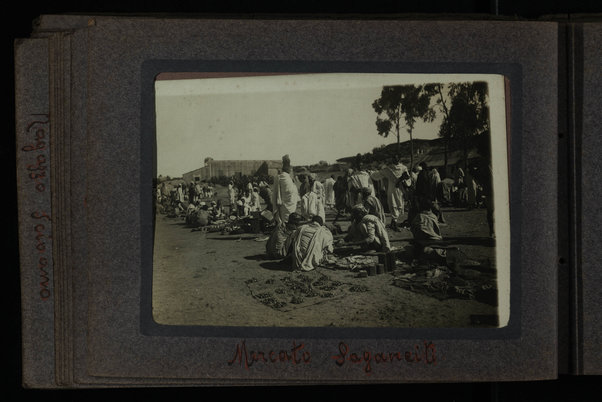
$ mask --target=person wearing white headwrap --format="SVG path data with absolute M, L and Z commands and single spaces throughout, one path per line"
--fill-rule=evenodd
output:
M 402 189 L 396 185 L 404 173 L 408 171 L 407 167 L 400 162 L 396 157 L 393 163 L 372 174 L 371 177 L 374 180 L 384 181 L 387 189 L 387 202 L 391 216 L 391 228 L 398 231 L 398 225 L 404 213 L 404 199 Z
M 298 203 L 300 199 L 297 186 L 295 184 L 291 176 L 292 170 L 289 156 L 285 155 L 283 158 L 283 164 L 282 171 L 274 178 L 274 182 L 272 194 L 272 204 L 274 211 L 274 218 L 277 224 L 282 223 L 286 223 L 290 214 L 296 211 Z

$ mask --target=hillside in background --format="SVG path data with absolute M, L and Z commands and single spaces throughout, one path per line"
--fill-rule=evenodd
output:
M 446 158 L 445 153 L 446 145 L 443 137 L 430 140 L 418 139 L 413 139 L 414 157 L 414 166 L 424 161 L 430 166 L 439 167 L 444 167 Z M 361 154 L 361 161 L 365 164 L 376 165 L 385 163 L 396 155 L 400 157 L 402 163 L 409 166 L 411 161 L 411 145 L 409 140 L 398 144 L 394 143 L 374 149 L 370 152 Z M 472 138 L 470 144 L 467 149 L 467 158 L 470 164 L 482 158 L 488 158 L 490 154 L 490 139 L 488 134 L 482 134 Z M 448 142 L 447 157 L 447 166 L 455 165 L 464 161 L 464 146 L 460 143 L 452 141 Z M 353 164 L 357 157 L 357 155 L 336 159 L 340 163 L 348 163 Z

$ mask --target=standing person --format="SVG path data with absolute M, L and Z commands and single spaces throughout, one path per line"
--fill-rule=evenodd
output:
M 373 195 L 371 189 L 365 186 L 362 191 L 363 204 L 369 214 L 375 216 L 380 219 L 383 224 L 385 224 L 386 220 L 384 209 L 381 202 L 377 197 Z
M 325 199 L 325 206 L 329 208 L 333 208 L 335 205 L 335 192 L 334 188 L 335 182 L 335 176 L 331 174 L 331 177 L 327 178 L 324 183 Z
M 259 189 L 256 187 L 254 187 L 251 193 L 250 198 L 250 212 L 257 212 L 261 211 L 260 197 L 259 193 Z
M 407 218 L 401 223 L 400 227 L 407 229 L 411 228 L 410 227 L 410 223 L 415 213 L 418 209 L 415 204 L 416 199 L 415 194 L 415 176 L 413 173 L 418 171 L 415 166 L 412 171 L 407 171 L 403 173 L 397 184 L 397 186 L 401 188 L 404 198 L 404 209 L 407 213 Z
M 385 181 L 386 183 L 387 195 L 387 202 L 391 216 L 391 220 L 390 227 L 394 230 L 399 231 L 398 227 L 401 222 L 402 217 L 404 213 L 404 202 L 402 189 L 397 186 L 398 181 L 404 173 L 408 171 L 407 167 L 400 162 L 399 158 L 395 156 L 391 164 L 372 174 L 371 178 L 374 180 Z
M 203 190 L 201 185 L 200 182 L 197 182 L 195 185 L 195 191 L 197 199 L 197 201 L 200 201 L 203 195 L 202 190 Z
M 160 187 L 161 189 L 161 203 L 165 206 L 168 204 L 170 196 L 170 190 L 165 182 L 163 182 Z
M 344 176 L 339 176 L 336 180 L 333 188 L 335 195 L 335 208 L 337 213 L 332 223 L 334 225 L 342 214 L 349 210 L 348 203 L 348 183 L 346 175 Z
M 450 178 L 446 178 L 441 181 L 441 194 L 442 202 L 446 205 L 451 205 L 453 200 L 452 197 L 452 190 L 454 186 L 454 180 Z
M 487 220 L 489 228 L 489 234 L 491 238 L 495 238 L 494 216 L 493 183 L 493 176 L 492 167 L 489 163 L 487 167 L 484 171 L 480 170 L 478 171 L 483 173 L 479 176 L 479 181 L 481 184 L 482 190 L 482 194 L 484 198 L 483 201 L 487 211 Z
M 184 203 L 186 199 L 185 198 L 185 192 L 183 187 L 184 185 L 185 184 L 181 183 L 177 186 L 177 196 L 178 200 L 180 203 Z
M 343 176 L 339 176 L 336 180 L 333 188 L 335 196 L 335 209 L 340 213 L 346 210 L 347 204 L 347 179 Z
M 475 167 L 469 167 L 465 176 L 465 180 L 467 192 L 467 205 L 468 209 L 472 209 L 476 207 L 477 203 L 477 191 L 478 185 L 475 179 L 475 175 L 476 169 Z
M 193 182 L 190 182 L 190 183 L 188 187 L 188 198 L 190 203 L 192 203 L 196 202 L 197 196 L 196 194 L 196 190 Z
M 315 192 L 319 196 L 322 201 L 323 204 L 325 204 L 325 192 L 324 185 L 318 180 L 317 179 L 317 175 L 313 172 L 310 176 L 310 185 L 311 191 Z
M 357 169 L 353 171 L 350 175 L 348 179 L 348 184 L 350 208 L 357 204 L 362 203 L 361 196 L 361 190 L 365 187 L 369 187 L 373 192 L 374 188 L 372 181 L 369 173 L 364 169 L 362 165 L 358 163 L 357 165 Z
M 322 197 L 320 187 L 312 185 L 312 189 L 307 193 L 301 197 L 301 213 L 306 219 L 310 219 L 314 216 L 320 216 L 324 222 L 325 220 L 325 210 Z M 311 179 L 309 184 L 315 184 L 316 182 L 311 183 Z
M 417 197 L 416 204 L 420 206 L 422 201 L 427 201 L 432 207 L 433 211 L 437 216 L 440 223 L 445 223 L 442 213 L 437 200 L 439 187 L 441 181 L 438 172 L 435 168 L 429 169 L 427 164 L 421 161 L 420 165 L 421 169 L 416 182 L 415 197 Z
M 268 184 L 262 181 L 259 185 L 259 195 L 263 200 L 266 205 L 266 210 L 270 211 L 271 212 L 273 211 L 272 200 L 272 190 Z
M 454 176 L 454 180 L 457 186 L 464 184 L 464 180 L 465 176 L 464 172 L 461 166 L 461 162 L 458 162 L 455 168 Z
M 422 167 L 420 166 L 414 166 L 411 171 L 410 176 L 410 178 L 413 184 L 415 184 L 417 180 L 419 174 L 422 169 Z
M 324 222 L 320 216 L 314 216 L 310 223 L 301 226 L 292 234 L 292 255 L 293 259 L 292 264 L 294 270 L 311 271 L 320 265 L 326 253 L 332 253 L 334 248 L 333 236 L 329 229 L 324 226 Z
M 236 212 L 236 190 L 232 181 L 230 181 L 228 185 L 228 191 L 227 189 L 230 206 L 230 211 L 231 215 L 235 210 Z
M 311 187 L 309 174 L 298 175 L 300 176 L 298 178 L 300 182 L 299 189 L 299 196 L 302 197 L 311 191 Z
M 243 194 L 241 194 L 237 203 L 238 207 L 238 216 L 248 216 L 250 211 L 251 205 L 251 196 L 248 191 L 245 190 Z
M 275 177 L 274 184 L 274 188 L 272 194 L 273 198 L 272 203 L 274 210 L 274 218 L 277 224 L 288 221 L 288 216 L 292 213 L 296 211 L 299 200 L 299 195 L 298 190 L 291 177 L 292 169 L 289 156 L 285 155 L 283 158 L 283 164 L 282 171 Z

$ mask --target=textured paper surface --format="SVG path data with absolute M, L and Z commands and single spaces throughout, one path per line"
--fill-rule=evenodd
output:
M 83 30 L 73 33 L 73 73 L 74 91 L 71 138 L 72 211 L 73 271 L 73 368 L 78 386 L 130 384 L 203 384 L 300 383 L 489 381 L 552 378 L 556 376 L 556 293 L 557 83 L 556 24 L 521 22 L 335 21 L 278 21 L 94 17 Z M 513 89 L 511 131 L 511 217 L 513 250 L 511 278 L 512 282 L 510 327 L 494 332 L 462 331 L 382 332 L 374 336 L 352 330 L 332 338 L 316 337 L 309 328 L 296 335 L 273 336 L 273 330 L 233 328 L 230 335 L 202 336 L 202 329 L 192 336 L 144 335 L 140 326 L 150 307 L 140 302 L 148 284 L 148 234 L 152 232 L 152 222 L 145 219 L 152 196 L 149 179 L 152 175 L 152 103 L 153 76 L 162 72 L 200 71 L 335 71 L 371 69 L 380 72 L 409 72 L 508 73 Z M 412 350 L 426 341 L 436 344 L 437 364 L 376 365 L 369 376 L 359 364 L 337 366 L 332 358 L 343 341 L 356 353 Z M 288 350 L 301 343 L 312 355 L 310 364 L 242 367 L 227 364 L 242 341 L 252 350 Z
M 598 23 L 584 23 L 583 28 L 583 76 L 582 80 L 583 108 L 582 116 L 581 159 L 581 223 L 581 245 L 582 325 L 582 365 L 583 375 L 602 375 L 602 312 L 600 308 L 602 296 L 599 285 L 602 281 L 602 259 L 599 246 L 602 242 L 600 227 L 601 217 L 599 201 L 602 196 L 597 180 L 602 170 L 600 154 L 602 143 L 600 109 L 601 111 L 600 94 L 602 90 L 602 82 L 600 75 L 602 64 L 602 57 L 599 44 L 602 40 L 602 25 Z
M 23 342 L 22 347 L 23 373 L 23 386 L 54 387 L 55 359 L 54 313 L 56 297 L 55 293 L 52 251 L 52 225 L 50 170 L 50 144 L 51 136 L 49 112 L 49 104 L 48 39 L 36 39 L 18 42 L 16 46 L 15 67 L 17 72 L 15 81 L 16 101 L 16 131 L 17 173 L 19 211 L 19 248 L 21 269 L 22 319 Z

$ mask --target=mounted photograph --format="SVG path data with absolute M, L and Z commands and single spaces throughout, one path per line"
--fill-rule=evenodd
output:
M 508 324 L 510 313 L 510 232 L 508 94 L 505 76 L 490 74 L 305 73 L 161 73 L 155 79 L 155 172 L 153 184 L 154 230 L 152 276 L 152 315 L 155 323 L 168 326 L 364 328 L 501 328 Z

